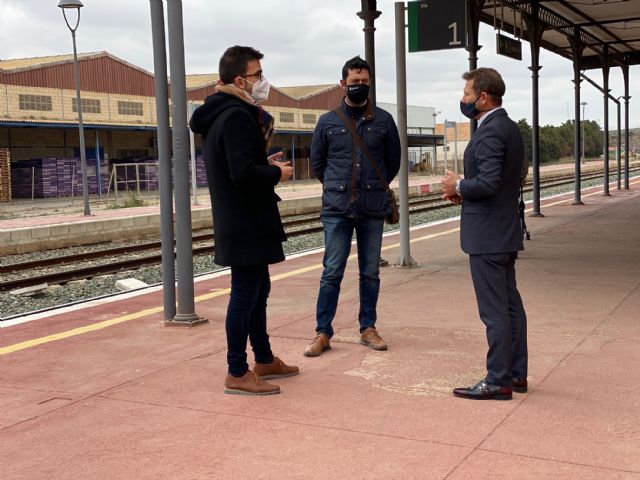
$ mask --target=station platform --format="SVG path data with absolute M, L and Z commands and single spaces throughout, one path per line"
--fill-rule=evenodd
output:
M 321 271 L 322 251 L 296 256 L 271 267 L 272 289 L 269 305 L 269 327 L 274 353 L 302 370 L 299 376 L 278 380 L 282 394 L 268 397 L 246 397 L 223 394 L 226 352 L 224 321 L 230 281 L 226 271 L 196 280 L 196 312 L 210 322 L 195 328 L 164 328 L 160 289 L 48 313 L 40 320 L 3 325 L 0 331 L 0 478 L 19 480 L 99 478 L 104 479 L 453 479 L 486 478 L 640 479 L 640 368 L 640 250 L 640 180 L 633 179 L 630 190 L 611 190 L 612 196 L 604 197 L 600 188 L 583 192 L 584 206 L 572 206 L 572 194 L 543 200 L 544 217 L 527 219 L 532 235 L 517 264 L 518 280 L 529 320 L 529 394 L 515 394 L 512 401 L 472 401 L 452 397 L 451 388 L 472 384 L 483 376 L 487 342 L 478 316 L 467 259 L 459 247 L 459 225 L 457 219 L 411 230 L 411 255 L 419 264 L 414 268 L 382 268 L 377 328 L 389 344 L 389 351 L 378 352 L 359 345 L 357 327 L 358 293 L 356 257 L 350 257 L 342 289 L 331 350 L 316 358 L 303 357 L 304 346 L 314 337 L 315 305 Z M 385 235 L 383 256 L 393 262 L 399 253 L 398 234 Z
M 158 192 L 143 193 L 141 197 L 148 205 L 129 208 L 112 208 L 115 200 L 110 201 L 92 198 L 92 215 L 88 217 L 82 214 L 82 200 L 75 198 L 72 205 L 69 199 L 56 199 L 20 200 L 10 204 L 0 204 L 0 255 L 8 255 L 109 241 L 122 241 L 160 234 L 160 213 Z M 279 205 L 281 215 L 302 214 L 317 211 L 321 208 L 322 185 L 316 180 L 301 182 L 288 182 L 275 188 L 282 201 Z M 191 206 L 192 224 L 194 229 L 212 228 L 212 218 L 209 194 L 207 188 L 198 190 L 198 203 Z M 414 196 L 441 192 L 440 176 L 417 174 L 409 175 L 409 195 Z M 563 172 L 570 173 L 575 169 L 573 164 L 544 165 L 540 172 L 541 179 Z M 602 162 L 594 161 L 582 165 L 583 174 L 602 170 Z M 396 178 L 391 184 L 397 191 L 400 181 Z

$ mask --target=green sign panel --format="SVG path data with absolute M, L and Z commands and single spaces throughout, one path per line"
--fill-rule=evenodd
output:
M 422 0 L 408 2 L 408 10 L 409 52 L 428 51 L 467 47 L 467 27 L 466 0 Z

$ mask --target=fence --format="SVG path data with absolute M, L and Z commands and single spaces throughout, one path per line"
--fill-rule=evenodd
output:
M 0 148 L 0 203 L 10 202 L 12 197 L 11 190 L 11 175 L 10 154 L 8 149 L 4 148 Z

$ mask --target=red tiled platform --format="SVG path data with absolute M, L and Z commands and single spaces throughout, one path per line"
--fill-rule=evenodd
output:
M 160 291 L 64 313 L 0 330 L 0 479 L 218 479 L 294 479 L 381 478 L 424 479 L 501 478 L 640 479 L 640 397 L 636 392 L 640 379 L 640 250 L 640 183 L 633 179 L 630 191 L 611 190 L 613 197 L 584 193 L 585 206 L 571 206 L 572 195 L 549 200 L 543 206 L 544 218 L 528 218 L 533 237 L 518 263 L 519 284 L 529 316 L 530 392 L 507 402 L 474 402 L 451 397 L 451 387 L 473 382 L 482 375 L 487 342 L 479 319 L 465 255 L 460 252 L 456 221 L 412 231 L 412 254 L 420 265 L 413 269 L 383 268 L 378 327 L 391 346 L 388 352 L 375 352 L 357 344 L 357 262 L 350 260 L 344 282 L 332 350 L 318 358 L 305 358 L 301 352 L 313 335 L 315 303 L 321 267 L 321 252 L 292 259 L 273 267 L 269 319 L 273 349 L 282 358 L 301 367 L 301 375 L 279 381 L 283 394 L 260 399 L 222 394 L 226 352 L 223 321 L 227 300 L 228 276 L 222 275 L 196 283 L 197 313 L 210 319 L 210 324 L 192 329 L 163 328 Z M 117 324 L 18 350 L 21 343 L 110 320 L 120 320 Z M 393 261 L 398 254 L 398 236 L 386 237 L 383 256 Z M 142 311 L 138 318 L 125 317 Z

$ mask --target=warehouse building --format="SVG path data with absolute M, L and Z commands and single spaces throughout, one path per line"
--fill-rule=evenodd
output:
M 0 148 L 9 154 L 11 165 L 11 188 L 13 197 L 50 197 L 82 194 L 76 95 L 73 72 L 73 55 L 61 55 L 11 60 L 0 60 Z M 127 188 L 156 189 L 157 185 L 156 111 L 153 74 L 107 52 L 80 54 L 78 58 L 81 82 L 81 106 L 83 115 L 89 194 L 103 194 L 116 187 L 121 190 Z M 276 136 L 274 145 L 284 149 L 287 159 L 294 161 L 296 179 L 314 178 L 309 163 L 309 151 L 312 133 L 319 116 L 338 105 L 344 94 L 338 84 L 272 88 L 269 98 L 263 105 L 275 118 Z M 187 75 L 187 97 L 193 109 L 213 93 L 218 76 L 214 74 Z M 196 140 L 198 187 L 207 184 Z M 434 143 L 433 125 L 425 125 L 423 143 L 427 137 Z

